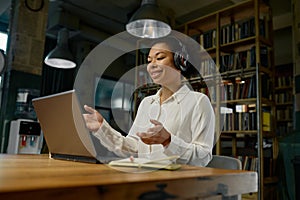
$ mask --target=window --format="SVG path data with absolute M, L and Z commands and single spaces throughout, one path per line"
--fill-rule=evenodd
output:
M 95 107 L 111 125 L 114 128 L 120 132 L 124 135 L 127 135 L 132 123 L 131 116 L 131 108 L 132 100 L 134 92 L 134 88 L 133 84 L 121 81 L 117 81 L 109 79 L 101 78 L 96 78 L 95 102 Z
M 6 50 L 8 35 L 6 33 L 0 32 L 0 49 L 2 49 L 5 53 L 6 51 Z M 0 84 L 1 86 L 2 77 L 0 74 Z
M 6 33 L 0 32 L 0 49 L 4 50 L 5 53 L 6 51 L 7 43 L 8 35 Z
M 133 85 L 128 83 L 122 82 L 118 82 L 113 80 L 105 79 L 101 78 L 103 79 L 98 79 L 96 85 L 95 104 L 96 106 L 104 108 L 116 109 L 120 109 L 128 111 L 131 109 L 131 100 L 133 93 L 134 89 Z

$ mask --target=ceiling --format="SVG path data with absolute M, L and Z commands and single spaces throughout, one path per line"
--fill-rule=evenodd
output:
M 57 34 L 57 30 L 62 27 L 66 27 L 72 30 L 75 37 L 88 37 L 93 40 L 97 40 L 123 31 L 125 30 L 125 26 L 130 17 L 140 6 L 141 0 L 79 0 L 49 0 L 49 8 L 47 34 L 49 36 L 54 36 Z M 172 0 L 172 4 L 170 0 L 157 0 L 158 5 L 164 14 L 167 15 L 173 26 L 175 26 L 225 7 L 240 2 L 244 0 Z M 0 23 L 8 23 L 10 15 L 10 1 L 6 0 L 0 0 Z

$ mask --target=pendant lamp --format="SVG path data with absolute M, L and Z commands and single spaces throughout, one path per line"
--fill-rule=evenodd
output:
M 74 58 L 69 49 L 68 42 L 69 37 L 69 33 L 67 29 L 65 28 L 64 28 L 59 31 L 57 41 L 57 45 L 46 57 L 44 61 L 47 65 L 52 67 L 59 68 L 68 69 L 76 67 L 76 63 L 74 62 Z
M 137 37 L 144 38 L 158 38 L 163 37 L 167 35 L 171 32 L 171 28 L 166 17 L 162 14 L 157 4 L 156 0 L 142 0 L 141 6 L 133 15 L 126 26 L 126 28 L 127 32 Z

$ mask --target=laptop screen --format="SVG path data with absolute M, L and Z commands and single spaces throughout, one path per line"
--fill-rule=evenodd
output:
M 81 108 L 74 90 L 69 91 L 52 95 L 33 99 L 32 102 L 36 112 L 50 153 L 53 158 L 71 160 L 86 161 L 85 158 L 96 158 L 96 151 L 90 133 L 86 127 L 85 122 L 82 115 Z

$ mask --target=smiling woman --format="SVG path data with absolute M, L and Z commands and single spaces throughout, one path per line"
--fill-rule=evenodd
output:
M 214 143 L 215 116 L 208 97 L 204 94 L 193 91 L 182 81 L 183 77 L 182 74 L 187 71 L 187 56 L 184 51 L 185 47 L 175 38 L 166 37 L 153 42 L 147 59 L 148 61 L 147 70 L 153 82 L 161 86 L 160 90 L 155 94 L 144 98 L 139 105 L 137 113 L 128 135 L 124 136 L 111 127 L 101 114 L 94 109 L 88 106 L 84 107 L 87 113 L 84 116 L 87 126 L 105 147 L 110 151 L 121 157 L 125 157 L 136 156 L 140 158 L 153 159 L 162 159 L 170 156 L 179 155 L 178 163 L 202 166 L 206 166 L 212 157 L 212 150 Z

